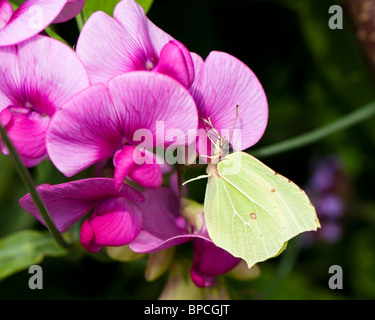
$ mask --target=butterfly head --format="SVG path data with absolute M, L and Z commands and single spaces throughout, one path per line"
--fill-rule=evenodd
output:
M 210 118 L 204 119 L 203 120 L 210 129 L 207 132 L 207 137 L 211 142 L 213 146 L 213 150 L 211 158 L 211 163 L 216 164 L 234 151 L 231 143 L 232 141 L 233 133 L 236 123 L 238 116 L 239 107 L 237 104 L 236 109 L 236 115 L 232 131 L 229 140 L 224 136 L 222 136 L 214 126 Z

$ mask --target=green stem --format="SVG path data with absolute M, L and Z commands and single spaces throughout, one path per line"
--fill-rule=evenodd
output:
M 78 31 L 81 32 L 84 24 L 83 20 L 83 16 L 81 11 L 75 18 L 77 25 Z
M 30 194 L 31 198 L 33 199 L 34 203 L 42 217 L 44 222 L 46 226 L 52 234 L 56 242 L 63 248 L 68 249 L 70 246 L 65 240 L 61 234 L 58 230 L 47 209 L 39 193 L 36 188 L 32 178 L 28 169 L 24 166 L 23 162 L 15 148 L 9 138 L 5 130 L 0 123 L 0 131 L 2 139 L 14 161 L 15 165 L 22 180 Z
M 296 137 L 258 149 L 251 153 L 255 157 L 263 158 L 275 155 L 284 152 L 293 150 L 302 147 L 320 140 L 325 138 L 332 134 L 345 129 L 363 121 L 375 115 L 375 102 L 371 102 L 371 103 L 337 120 L 332 123 Z

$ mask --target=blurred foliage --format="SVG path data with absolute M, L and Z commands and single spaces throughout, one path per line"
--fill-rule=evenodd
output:
M 264 87 L 269 101 L 269 123 L 264 136 L 253 150 L 296 136 L 324 125 L 363 106 L 375 98 L 374 84 L 349 22 L 344 20 L 344 30 L 330 30 L 328 26 L 328 9 L 336 1 L 292 0 L 193 0 L 187 1 L 155 0 L 148 15 L 154 23 L 204 58 L 213 50 L 228 52 L 246 63 L 257 75 Z M 306 185 L 311 177 L 311 164 L 331 154 L 339 159 L 347 176 L 348 206 L 342 220 L 342 236 L 338 242 L 307 241 L 303 235 L 291 241 L 283 254 L 259 265 L 259 275 L 253 280 L 240 281 L 227 276 L 220 277 L 220 283 L 225 283 L 232 299 L 375 299 L 375 200 L 372 182 L 375 178 L 375 160 L 373 151 L 375 146 L 374 118 L 308 146 L 261 160 L 269 166 L 302 186 Z M 40 263 L 44 271 L 44 290 L 27 290 L 29 275 L 25 270 L 0 281 L 0 299 L 154 299 L 159 297 L 168 279 L 167 273 L 152 282 L 145 281 L 146 257 L 129 263 L 110 260 L 105 250 L 98 254 L 83 254 L 79 249 L 62 257 L 47 257 Z M 22 230 L 46 230 L 19 207 L 18 201 L 26 192 L 13 167 L 10 159 L 0 154 L 0 236 L 5 237 Z M 38 184 L 48 182 L 52 184 L 68 181 L 47 161 L 31 171 Z M 330 290 L 328 286 L 329 275 L 328 270 L 331 265 L 339 265 L 343 268 L 344 290 Z M 77 24 L 73 20 L 56 27 L 56 31 L 73 46 L 78 38 Z M 203 202 L 206 181 L 202 180 L 189 184 L 189 196 L 197 201 Z M 194 167 L 185 169 L 185 178 L 189 179 L 203 173 L 206 168 Z
M 91 15 L 93 13 L 97 11 L 102 11 L 110 15 L 111 16 L 113 16 L 113 11 L 115 7 L 119 1 L 117 0 L 86 0 L 85 6 L 84 7 L 82 11 L 82 13 L 84 21 L 86 21 Z M 136 2 L 140 4 L 142 6 L 146 13 L 150 10 L 151 6 L 152 6 L 153 0 L 136 0 Z

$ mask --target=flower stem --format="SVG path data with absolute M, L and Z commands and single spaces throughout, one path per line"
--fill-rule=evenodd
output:
M 80 12 L 75 18 L 77 26 L 79 32 L 81 32 L 84 24 L 82 12 Z
M 32 178 L 29 171 L 24 165 L 22 160 L 9 138 L 5 130 L 0 123 L 0 132 L 2 140 L 6 146 L 12 159 L 13 159 L 18 172 L 23 182 L 27 188 L 33 200 L 36 207 L 41 215 L 46 226 L 52 234 L 55 240 L 61 247 L 66 249 L 70 248 L 70 244 L 67 243 L 61 234 L 58 230 L 47 209 L 39 193 L 36 188 Z
M 314 130 L 296 137 L 255 150 L 251 154 L 256 157 L 263 158 L 275 155 L 284 152 L 293 150 L 302 147 L 320 140 L 325 138 L 332 134 L 350 127 L 367 119 L 375 115 L 375 100 L 369 104 L 364 106 L 357 110 L 327 125 Z

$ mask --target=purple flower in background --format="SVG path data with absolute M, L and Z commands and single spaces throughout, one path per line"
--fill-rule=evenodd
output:
M 142 216 L 135 202 L 140 201 L 145 201 L 143 195 L 127 185 L 123 184 L 118 188 L 114 186 L 113 179 L 103 178 L 92 178 L 90 179 L 80 180 L 52 186 L 48 184 L 39 186 L 38 190 L 57 227 L 60 232 L 64 232 L 81 219 L 94 208 L 95 210 L 89 219 L 84 221 L 81 230 L 81 242 L 85 249 L 91 252 L 98 252 L 105 246 L 121 246 L 129 243 L 139 234 L 142 224 Z M 20 205 L 37 219 L 43 223 L 43 221 L 29 194 L 20 199 Z
M 152 71 L 168 75 L 175 79 L 189 89 L 194 79 L 194 67 L 190 53 L 183 44 L 173 38 L 153 24 L 147 17 L 142 7 L 132 0 L 122 0 L 116 7 L 114 11 L 114 19 L 103 12 L 95 12 L 84 25 L 77 44 L 77 53 L 87 69 L 92 83 L 100 82 L 106 84 L 108 80 L 117 75 L 135 70 Z
M 107 86 L 100 84 L 95 84 L 74 97 L 57 112 L 51 122 L 47 136 L 47 147 L 51 160 L 62 173 L 69 177 L 102 160 L 113 157 L 115 185 L 120 186 L 124 179 L 128 176 L 140 185 L 150 188 L 158 188 L 162 182 L 162 173 L 154 155 L 146 150 L 140 150 L 134 146 L 140 145 L 142 138 L 142 148 L 153 148 L 158 146 L 183 145 L 190 143 L 195 139 L 198 120 L 195 103 L 188 91 L 174 79 L 161 74 L 141 71 L 136 71 L 117 76 L 110 80 Z
M 202 119 L 210 120 L 214 128 L 224 137 L 229 141 L 231 137 L 234 124 L 236 123 L 232 141 L 230 141 L 234 151 L 244 150 L 252 146 L 260 139 L 264 132 L 268 121 L 268 106 L 267 99 L 261 84 L 255 75 L 245 64 L 234 57 L 226 53 L 213 51 L 209 55 L 204 62 L 196 53 L 192 55 L 194 63 L 196 76 L 193 84 L 190 90 L 197 105 L 200 119 L 199 126 L 199 140 L 197 151 L 201 155 L 210 155 L 210 150 L 211 142 L 208 140 L 206 131 L 212 130 Z M 236 105 L 239 109 L 238 117 L 236 121 Z M 216 141 L 215 134 L 210 137 Z
M 72 49 L 59 41 L 43 36 L 38 35 L 17 45 L 5 47 L 0 47 L 0 120 L 16 148 L 20 154 L 26 166 L 30 167 L 36 165 L 47 157 L 45 137 L 51 118 L 59 107 L 81 90 L 89 86 L 89 81 L 84 67 Z M 6 147 L 1 143 L 1 152 L 8 154 Z
M 327 157 L 315 162 L 312 168 L 312 174 L 308 186 L 306 187 L 306 191 L 315 205 L 317 213 L 323 227 L 315 234 L 307 235 L 330 243 L 334 243 L 340 239 L 342 232 L 341 219 L 345 212 L 346 208 L 348 194 L 347 186 L 349 185 L 345 174 L 338 158 L 334 156 L 329 156 Z
M 26 0 L 18 9 L 14 11 L 10 3 L 6 0 L 0 0 L 0 46 L 5 46 L 14 45 L 30 38 L 36 35 L 45 29 L 49 25 L 54 22 L 56 23 L 66 21 L 77 15 L 82 9 L 85 3 L 85 0 Z
M 209 237 L 204 224 L 198 231 L 195 226 L 188 224 L 180 214 L 179 200 L 172 190 L 163 187 L 155 190 L 145 190 L 144 194 L 146 201 L 139 206 L 143 216 L 143 223 L 142 230 L 139 235 L 134 241 L 130 243 L 130 247 L 134 252 L 141 253 L 150 253 L 169 248 L 189 241 L 193 241 L 194 251 L 194 260 L 191 269 L 191 278 L 198 287 L 206 287 L 212 284 L 216 276 L 226 273 L 237 265 L 241 260 L 234 257 L 229 253 L 215 245 Z

